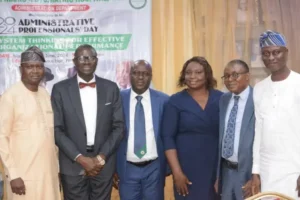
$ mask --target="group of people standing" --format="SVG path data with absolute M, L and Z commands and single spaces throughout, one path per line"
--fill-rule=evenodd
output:
M 129 75 L 131 88 L 120 91 L 118 84 L 94 75 L 98 60 L 96 50 L 90 45 L 81 45 L 76 49 L 73 61 L 77 72 L 75 76 L 55 84 L 50 98 L 46 90 L 39 86 L 45 74 L 44 56 L 41 50 L 33 45 L 21 54 L 21 80 L 6 91 L 2 96 L 0 103 L 0 155 L 5 166 L 8 200 L 61 200 L 61 190 L 65 200 L 110 200 L 113 185 L 119 190 L 121 200 L 164 200 L 165 177 L 172 174 L 174 182 L 174 195 L 176 200 L 214 200 L 220 198 L 224 200 L 242 200 L 261 191 L 276 191 L 298 199 L 300 195 L 300 160 L 298 156 L 300 152 L 300 129 L 297 125 L 300 117 L 300 75 L 287 67 L 288 51 L 284 37 L 279 32 L 267 31 L 260 36 L 260 43 L 263 62 L 272 74 L 256 85 L 254 89 L 249 85 L 250 77 L 248 64 L 241 60 L 232 60 L 226 65 L 222 79 L 229 92 L 224 94 L 216 89 L 217 82 L 213 76 L 213 69 L 204 57 L 194 57 L 186 61 L 180 74 L 178 84 L 183 90 L 171 96 L 150 88 L 152 77 L 152 67 L 146 60 L 139 60 L 132 63 Z

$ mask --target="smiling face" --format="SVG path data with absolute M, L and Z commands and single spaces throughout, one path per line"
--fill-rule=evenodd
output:
M 131 86 L 134 92 L 135 92 L 138 94 L 142 94 L 149 88 L 152 78 L 152 69 L 146 63 L 142 62 L 137 62 L 131 69 L 130 74 L 130 78 Z
M 44 78 L 45 72 L 44 64 L 41 62 L 25 62 L 27 63 L 22 63 L 20 67 L 22 83 L 23 82 L 25 85 L 38 86 L 43 78 Z
M 224 75 L 223 77 L 224 83 L 227 89 L 231 92 L 235 94 L 239 94 L 247 88 L 249 84 L 249 74 L 244 67 L 240 64 L 236 64 L 238 63 L 232 65 L 228 65 L 224 70 Z
M 206 78 L 204 68 L 202 65 L 196 62 L 190 62 L 187 66 L 185 70 L 185 84 L 191 89 L 198 89 L 206 86 Z
M 75 54 L 75 56 L 73 60 L 75 66 L 78 74 L 81 78 L 87 81 L 89 81 L 94 75 L 94 73 L 96 69 L 98 60 L 97 55 L 91 48 L 82 48 L 78 50 L 77 50 Z

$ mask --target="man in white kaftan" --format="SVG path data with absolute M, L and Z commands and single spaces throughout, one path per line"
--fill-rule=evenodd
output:
M 261 35 L 260 42 L 262 50 L 262 59 L 267 68 L 271 71 L 271 75 L 257 84 L 254 88 L 254 100 L 256 120 L 255 139 L 253 149 L 253 166 L 252 171 L 253 175 L 252 184 L 252 188 L 258 188 L 260 183 L 262 192 L 270 191 L 282 193 L 295 199 L 300 199 L 298 194 L 299 186 L 297 182 L 300 174 L 300 82 L 300 75 L 290 70 L 286 66 L 288 52 L 284 37 L 279 33 L 272 31 L 267 31 Z

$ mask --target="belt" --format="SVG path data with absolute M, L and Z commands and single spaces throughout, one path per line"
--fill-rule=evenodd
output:
M 94 145 L 88 146 L 87 144 L 86 149 L 86 151 L 89 152 L 94 152 Z
M 154 161 L 158 159 L 157 158 L 152 160 L 140 162 L 134 162 L 126 161 L 129 163 L 138 167 L 144 167 L 148 165 Z
M 226 167 L 230 169 L 237 169 L 238 167 L 238 163 L 234 162 L 232 162 L 223 158 L 222 157 L 222 162 L 224 165 Z

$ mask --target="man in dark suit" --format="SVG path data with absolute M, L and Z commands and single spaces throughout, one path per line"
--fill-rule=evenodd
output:
M 120 180 L 119 185 L 119 189 L 121 200 L 164 200 L 164 188 L 166 172 L 166 163 L 162 141 L 160 137 L 160 124 L 165 103 L 168 99 L 167 95 L 158 91 L 149 88 L 152 77 L 152 70 L 150 64 L 144 60 L 140 60 L 135 62 L 130 71 L 130 80 L 132 88 L 121 91 L 121 92 L 126 124 L 126 132 L 125 137 L 118 150 L 117 163 L 117 172 Z
M 59 155 L 61 179 L 65 200 L 110 200 L 112 185 L 112 178 L 115 171 L 116 160 L 116 156 L 115 152 L 123 136 L 124 129 L 123 112 L 120 94 L 117 85 L 111 81 L 100 78 L 94 75 L 98 60 L 96 51 L 91 45 L 81 45 L 76 49 L 73 61 L 77 71 L 77 75 L 73 77 L 55 84 L 52 91 L 52 103 L 55 121 L 55 138 L 56 144 L 59 148 Z
M 215 186 L 216 191 L 220 190 L 222 200 L 243 200 L 243 185 L 247 183 L 247 181 L 251 179 L 252 163 L 252 149 L 254 137 L 254 126 L 255 122 L 253 98 L 253 90 L 249 85 L 249 80 L 250 78 L 248 65 L 243 60 L 234 60 L 228 63 L 224 71 L 224 75 L 222 78 L 229 92 L 223 95 L 220 100 L 220 128 L 219 151 L 217 175 L 217 180 Z

